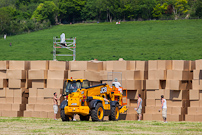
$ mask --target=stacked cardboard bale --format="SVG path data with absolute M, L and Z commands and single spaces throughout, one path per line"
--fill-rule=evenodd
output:
M 26 108 L 26 106 L 28 98 L 28 94 L 26 78 L 27 78 L 27 71 L 29 67 L 29 62 L 21 61 L 9 61 L 9 63 L 5 61 L 4 61 L 2 65 L 1 66 L 6 64 L 6 68 L 4 68 L 4 72 L 6 69 L 6 79 L 4 75 L 2 79 L 3 89 L 1 96 L 5 96 L 1 98 L 2 102 L 1 107 L 0 107 L 2 111 L 1 112 L 1 116 L 7 116 L 16 117 L 23 116 L 23 112 Z
M 58 98 L 62 92 L 64 80 L 67 78 L 67 64 L 66 62 L 52 61 L 30 61 L 29 79 L 32 83 L 32 88 L 29 88 L 29 98 L 26 111 L 24 116 L 27 117 L 34 117 L 49 118 L 53 118 L 53 94 L 55 91 L 58 95 Z M 60 112 L 59 112 L 57 118 L 61 117 L 59 116 Z M 59 103 L 60 105 L 60 100 Z
M 103 82 L 110 83 L 109 86 L 114 80 L 116 77 L 121 84 L 123 88 L 127 89 L 127 100 L 125 97 L 123 99 L 125 104 L 127 101 L 128 110 L 126 114 L 122 114 L 120 115 L 120 119 L 129 120 L 137 120 L 137 113 L 134 109 L 136 106 L 137 108 L 137 95 L 140 94 L 142 95 L 142 99 L 145 100 L 144 95 L 144 87 L 145 81 L 147 78 L 147 62 L 143 61 L 127 61 L 121 60 L 117 61 L 109 61 L 103 62 L 103 71 L 100 72 L 101 81 Z M 145 102 L 143 100 L 143 113 L 144 111 L 144 104 Z M 124 97 L 126 95 L 126 94 L 125 90 L 123 93 Z M 107 74 L 111 72 L 113 73 L 111 74 Z M 119 73 L 121 73 L 121 77 L 120 75 Z M 109 80 L 111 81 L 106 81 Z
M 200 121 L 201 123 L 202 119 L 202 60 L 196 60 L 195 63 L 195 70 L 194 68 L 193 72 L 192 89 L 190 89 L 189 94 L 190 103 L 190 107 L 188 107 L 188 113 L 185 117 L 185 120 L 188 121 Z
M 148 79 L 146 82 L 146 90 L 147 88 L 146 97 L 147 98 L 146 105 L 146 110 L 144 116 L 144 120 L 162 120 L 161 112 L 157 112 L 159 111 L 157 110 L 161 108 L 161 104 L 160 97 L 162 95 L 164 95 L 167 100 L 167 117 L 168 121 L 180 121 L 184 120 L 185 115 L 187 112 L 187 107 L 189 106 L 188 95 L 190 83 L 191 77 L 190 79 L 189 61 L 177 60 L 169 61 L 164 61 L 158 60 L 160 61 L 149 61 L 149 66 Z
M 100 71 L 104 70 L 103 69 L 103 62 L 99 61 L 70 61 L 69 64 L 68 79 L 86 79 L 90 81 L 91 85 L 101 84 L 100 83 Z

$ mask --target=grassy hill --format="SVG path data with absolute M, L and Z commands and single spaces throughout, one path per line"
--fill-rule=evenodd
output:
M 49 29 L 30 33 L 13 36 L 8 37 L 6 40 L 0 38 L 0 60 L 52 60 L 52 51 L 53 37 L 57 36 L 59 37 L 61 33 L 65 33 L 67 37 L 77 37 L 77 56 L 76 60 L 91 60 L 95 58 L 99 60 L 116 60 L 119 58 L 123 58 L 127 60 L 136 60 L 177 59 L 191 60 L 198 59 L 202 59 L 202 20 L 171 20 L 169 21 L 152 21 L 130 22 L 122 22 L 121 25 L 116 25 L 113 23 L 85 24 L 63 25 L 55 26 Z M 72 58 L 61 57 L 61 58 L 58 57 L 59 60 L 71 60 Z M 12 44 L 11 48 L 9 45 L 10 41 Z

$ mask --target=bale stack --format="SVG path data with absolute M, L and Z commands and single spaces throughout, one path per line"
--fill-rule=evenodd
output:
M 148 80 L 146 80 L 146 105 L 145 109 L 144 120 L 162 120 L 161 113 L 157 111 L 159 110 L 161 106 L 161 102 L 160 99 L 161 95 L 165 95 L 166 87 L 166 80 L 167 70 L 170 69 L 171 69 L 171 61 L 159 60 L 149 60 L 148 63 Z
M 185 117 L 185 120 L 188 121 L 200 121 L 201 123 L 202 119 L 202 60 L 196 60 L 195 63 L 195 70 L 194 68 L 193 72 L 192 89 L 190 89 L 189 94 L 190 103 L 190 107 L 188 107 L 188 113 Z
M 6 64 L 6 68 L 4 68 L 4 72 L 6 69 L 6 79 L 4 75 L 2 79 L 2 81 L 3 91 L 2 92 L 2 99 L 1 97 L 2 102 L 1 107 L 0 107 L 2 111 L 1 112 L 1 116 L 5 116 L 16 117 L 23 116 L 23 112 L 26 108 L 26 106 L 28 98 L 27 81 L 26 82 L 27 76 L 27 71 L 29 67 L 29 62 L 21 61 L 9 61 L 9 63 L 5 61 L 4 61 L 2 65 L 1 66 Z
M 67 78 L 67 64 L 66 62 L 52 61 L 31 61 L 31 70 L 29 70 L 29 79 L 31 80 L 32 84 L 32 88 L 29 89 L 29 101 L 27 105 L 27 108 L 25 112 L 25 117 L 32 117 L 49 118 L 53 118 L 53 94 L 55 91 L 58 95 L 58 98 L 62 92 L 64 80 Z M 60 116 L 60 112 L 58 112 L 58 119 Z M 59 103 L 60 105 L 60 100 Z
M 137 112 L 133 109 L 137 107 L 137 95 L 140 94 L 141 94 L 143 101 L 143 113 L 144 111 L 144 103 L 145 105 L 144 99 L 145 101 L 144 94 L 144 87 L 145 81 L 147 78 L 147 62 L 143 61 L 128 61 L 120 60 L 118 61 L 109 61 L 103 62 L 103 68 L 104 70 L 100 72 L 101 81 L 104 82 L 109 83 L 110 87 L 112 85 L 111 83 L 113 82 L 116 77 L 118 80 L 118 82 L 120 82 L 123 88 L 127 89 L 127 99 L 125 98 L 123 98 L 124 102 L 127 102 L 128 110 L 126 114 L 122 114 L 120 115 L 120 119 L 129 120 L 137 120 Z M 126 94 L 124 90 L 123 96 L 124 95 Z M 112 74 L 108 73 L 111 72 L 112 72 Z M 136 67 L 137 65 L 137 69 L 136 71 Z M 119 73 L 121 73 L 121 77 L 120 75 Z
M 167 101 L 167 117 L 168 121 L 180 121 L 184 120 L 184 117 L 187 112 L 187 107 L 189 106 L 188 95 L 189 90 L 190 82 L 191 79 L 189 78 L 190 74 L 189 65 L 189 61 L 178 60 L 168 61 L 170 60 L 164 61 L 160 60 L 158 61 L 149 61 L 149 65 L 148 80 L 146 81 L 147 97 L 146 106 L 146 110 L 144 115 L 144 119 L 147 120 L 162 120 L 162 116 L 160 111 L 159 113 L 158 111 L 161 107 L 161 103 L 160 96 L 163 95 Z
M 137 112 L 133 109 L 137 108 L 137 104 L 138 94 L 141 94 L 142 102 L 142 113 L 144 113 L 145 107 L 145 82 L 148 76 L 147 77 L 148 71 L 148 62 L 146 61 L 129 61 L 128 64 L 128 70 L 124 72 L 123 71 L 123 76 L 125 80 L 125 87 L 123 82 L 123 87 L 127 89 L 127 101 L 128 109 L 126 117 L 126 120 L 137 120 Z
M 103 69 L 103 62 L 99 61 L 70 61 L 69 64 L 68 79 L 86 79 L 90 81 L 92 86 L 93 85 L 100 84 L 100 71 L 104 70 Z

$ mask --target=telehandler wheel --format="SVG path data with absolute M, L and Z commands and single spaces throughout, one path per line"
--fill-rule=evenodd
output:
M 100 103 L 98 103 L 95 108 L 96 109 L 92 109 L 91 114 L 92 121 L 103 121 L 104 117 L 104 112 L 103 105 Z
M 91 117 L 87 116 L 84 116 L 80 115 L 80 121 L 89 121 L 89 118 Z
M 120 116 L 119 109 L 119 105 L 117 104 L 113 107 L 111 107 L 111 115 L 109 116 L 109 120 L 118 121 L 119 119 L 119 114 Z
M 69 121 L 69 116 L 65 115 L 64 109 L 60 109 L 62 110 L 60 112 L 62 121 Z

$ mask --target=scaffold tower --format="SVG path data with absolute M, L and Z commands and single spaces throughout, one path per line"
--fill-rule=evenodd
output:
M 61 38 L 53 37 L 53 60 L 57 60 L 57 56 L 68 56 L 73 57 L 73 61 L 77 60 L 76 59 L 76 37 L 70 38 L 65 38 L 65 41 L 63 42 L 61 42 Z M 57 54 L 57 49 L 60 49 L 58 48 L 63 49 L 67 49 L 67 54 Z M 71 52 L 73 53 L 70 53 Z

